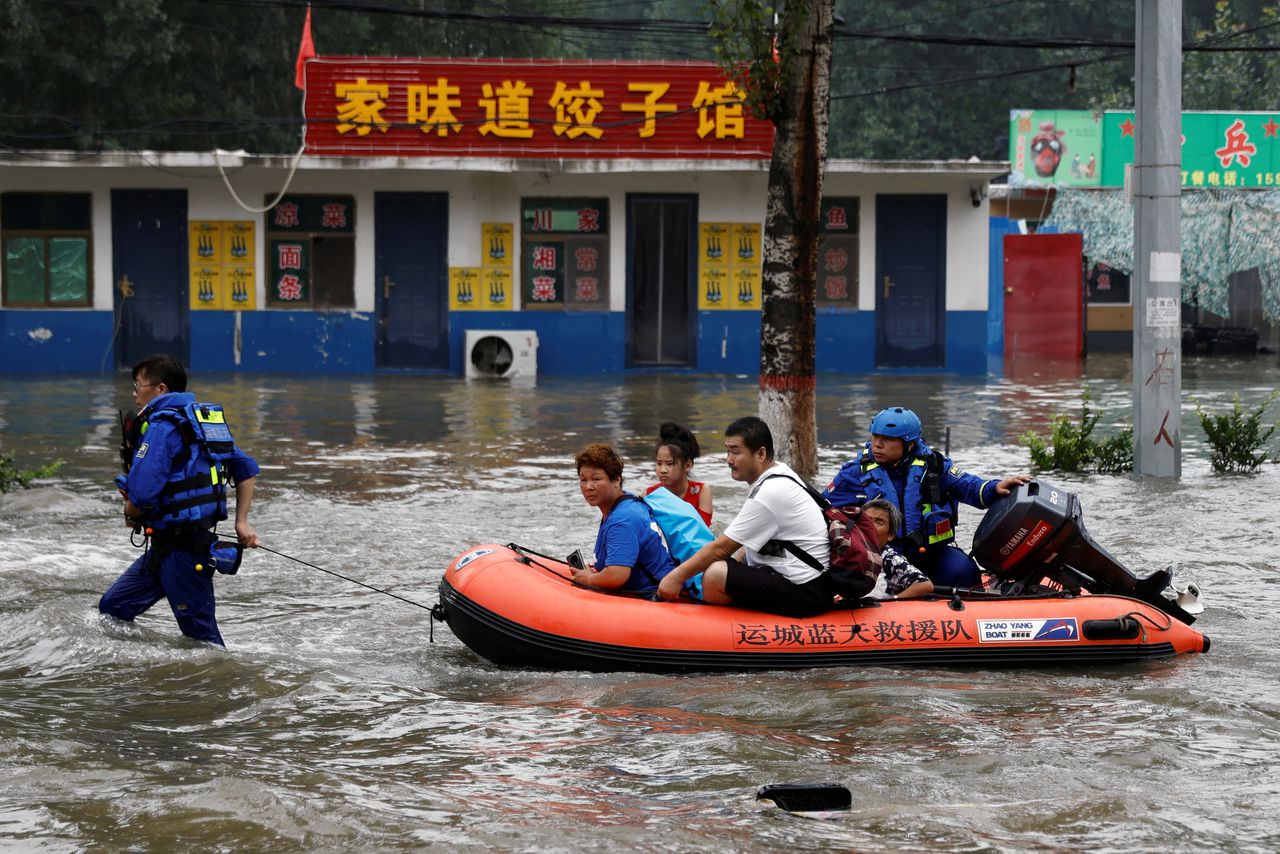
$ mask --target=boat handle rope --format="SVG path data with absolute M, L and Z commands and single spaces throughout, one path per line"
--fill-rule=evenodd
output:
M 1141 632 L 1141 643 L 1147 643 L 1147 628 L 1143 626 L 1141 621 L 1145 620 L 1155 629 L 1161 631 L 1166 631 L 1170 629 L 1172 625 L 1173 619 L 1170 615 L 1164 614 L 1166 621 L 1164 625 L 1160 625 L 1148 613 L 1132 611 L 1124 615 L 1123 619 L 1133 618 L 1135 622 L 1139 625 Z
M 653 600 L 653 596 L 629 590 L 606 590 L 598 588 L 588 588 L 573 581 L 572 576 L 563 574 L 556 569 L 545 565 L 528 556 L 535 555 L 541 558 L 563 564 L 561 560 L 515 543 L 508 543 L 507 547 L 518 555 L 518 560 L 526 565 L 538 567 L 564 580 L 568 580 L 576 586 L 606 595 L 647 600 Z
M 547 560 L 564 563 L 558 559 L 552 556 L 544 554 L 530 548 L 514 543 L 508 543 L 507 547 L 518 555 L 520 562 L 543 569 L 559 578 L 571 580 L 571 576 L 563 574 L 554 568 L 541 563 L 528 556 L 533 555 Z

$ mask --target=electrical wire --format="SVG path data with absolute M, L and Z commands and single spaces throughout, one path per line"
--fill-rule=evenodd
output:
M 232 198 L 240 207 L 248 212 L 257 214 L 269 211 L 275 207 L 286 195 L 294 177 L 301 158 L 306 148 L 305 138 L 294 156 L 288 173 L 281 189 L 273 199 L 263 207 L 250 206 L 242 200 L 232 185 L 229 178 L 223 168 L 220 156 L 224 152 L 217 148 L 213 149 L 213 153 L 219 174 Z
M 677 35 L 700 42 L 711 40 L 706 21 L 676 19 L 610 18 L 524 14 L 399 6 L 373 0 L 309 0 L 317 11 L 390 15 L 464 24 L 524 26 L 590 53 L 598 38 L 615 45 L 619 31 L 627 34 L 630 48 L 659 51 L 669 57 Z M 860 99 L 914 90 L 1005 79 L 1108 62 L 1133 55 L 1130 41 L 1071 38 L 1008 38 L 939 34 L 900 34 L 877 30 L 838 29 L 834 34 L 839 43 L 852 44 L 871 40 L 945 48 L 999 48 L 1055 51 L 1073 49 L 1089 51 L 1120 48 L 1121 52 L 1012 69 L 996 68 L 972 74 L 950 74 L 940 79 L 916 80 L 859 91 L 832 94 L 832 100 Z M 119 142 L 131 136 L 164 135 L 171 138 L 194 136 L 224 137 L 306 126 L 304 121 L 252 117 L 241 119 L 194 117 L 166 119 L 139 126 L 104 130 L 86 128 L 79 118 L 44 114 L 7 114 L 0 117 L 12 124 L 30 121 L 58 121 L 68 126 L 65 131 L 22 132 L 0 131 L 0 146 L 16 152 L 21 144 L 74 141 L 91 132 L 95 139 Z M 1280 52 L 1280 45 L 1244 45 L 1239 40 L 1280 26 L 1280 22 L 1271 22 L 1211 35 L 1183 45 L 1187 52 Z M 205 0 L 209 3 L 240 8 L 300 9 L 308 5 L 308 0 Z M 960 17 L 958 13 L 888 25 L 898 28 Z M 103 4 L 84 0 L 54 0 L 56 5 L 101 9 Z M 586 39 L 571 41 L 559 29 L 584 31 Z M 604 9 L 608 3 L 596 6 L 576 4 L 576 9 Z M 637 119 L 608 124 L 613 127 L 644 121 Z M 234 197 L 234 192 L 219 163 L 219 171 Z M 634 9 L 645 4 L 633 2 L 620 4 Z M 885 71 L 884 65 L 858 69 Z M 998 5 L 1012 5 L 1020 0 L 1008 0 Z M 258 211 L 237 199 L 247 210 Z M 160 164 L 148 163 L 154 168 L 165 170 Z M 295 154 L 294 169 L 301 154 Z M 674 116 L 657 116 L 660 121 Z

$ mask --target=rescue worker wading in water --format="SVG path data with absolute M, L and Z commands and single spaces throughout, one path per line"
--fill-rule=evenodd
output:
M 923 439 L 920 419 L 909 409 L 896 407 L 882 410 L 871 422 L 871 438 L 857 458 L 844 465 L 822 495 L 837 506 L 859 505 L 881 496 L 900 509 L 904 521 L 890 544 L 935 583 L 956 587 L 976 587 L 982 585 L 980 570 L 975 560 L 954 544 L 958 502 L 985 509 L 999 496 L 1008 495 L 1013 487 L 1031 480 L 1031 476 L 1019 475 L 1002 479 L 984 479 L 958 470 L 949 458 L 929 448 Z
M 183 635 L 225 647 L 215 619 L 214 571 L 232 574 L 238 569 L 244 548 L 257 548 L 259 538 L 247 520 L 259 465 L 236 447 L 219 405 L 196 402 L 193 394 L 186 393 L 187 373 L 178 360 L 160 353 L 144 359 L 133 367 L 134 399 L 139 411 L 131 426 L 127 424 L 124 451 L 127 475 L 117 477 L 117 486 L 125 500 L 125 524 L 148 537 L 147 549 L 100 598 L 99 612 L 129 622 L 163 598 L 167 598 Z M 235 527 L 238 544 L 220 543 L 214 530 L 216 523 L 227 518 L 226 492 L 229 479 L 236 487 Z

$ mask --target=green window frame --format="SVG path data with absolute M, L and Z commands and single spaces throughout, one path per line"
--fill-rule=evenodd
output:
M 93 294 L 93 255 L 92 232 L 89 227 L 91 194 L 10 192 L 2 194 L 0 214 L 0 276 L 3 280 L 3 306 L 9 307 L 56 308 L 80 308 L 92 306 Z

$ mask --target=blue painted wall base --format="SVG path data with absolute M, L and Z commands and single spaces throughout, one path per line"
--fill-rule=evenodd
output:
M 88 310 L 32 310 L 9 309 L 0 311 L 0 370 L 12 373 L 109 372 L 114 366 L 114 355 L 111 351 L 114 317 L 112 313 Z
M 697 364 L 676 369 L 628 368 L 626 361 L 627 318 L 623 312 L 523 312 L 454 312 L 450 314 L 449 373 L 460 376 L 464 371 L 464 342 L 467 329 L 531 329 L 539 335 L 538 369 L 541 374 L 571 376 L 658 370 L 697 373 L 756 375 L 760 360 L 760 318 L 757 312 L 703 311 L 698 313 Z M 192 372 L 294 372 L 369 373 L 376 369 L 376 324 L 372 315 L 358 312 L 257 311 L 240 313 L 238 334 L 235 311 L 195 311 L 190 313 L 191 365 Z M 114 371 L 113 312 L 81 310 L 4 310 L 0 312 L 0 372 L 23 373 Z M 816 366 L 819 373 L 874 373 L 875 314 L 868 311 L 822 310 L 816 317 Z M 946 365 L 940 370 L 963 374 L 986 374 L 990 339 L 986 312 L 947 312 Z

